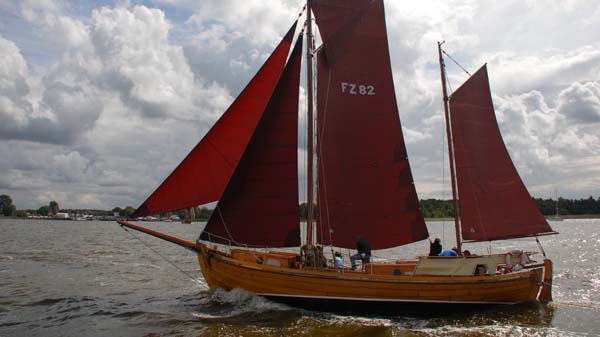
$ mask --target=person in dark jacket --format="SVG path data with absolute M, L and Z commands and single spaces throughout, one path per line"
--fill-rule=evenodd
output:
M 352 270 L 356 270 L 356 260 L 361 260 L 363 264 L 370 262 L 371 253 L 371 249 L 369 244 L 367 240 L 359 236 L 356 241 L 357 254 L 351 256 L 350 258 Z
M 437 238 L 432 242 L 430 239 L 430 249 L 429 256 L 438 256 L 442 251 L 441 239 Z

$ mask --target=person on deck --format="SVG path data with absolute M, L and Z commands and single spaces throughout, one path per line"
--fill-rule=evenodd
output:
M 356 241 L 357 254 L 350 256 L 352 270 L 356 270 L 356 260 L 360 260 L 364 264 L 370 262 L 371 253 L 371 249 L 369 244 L 367 240 L 359 236 Z
M 440 252 L 439 256 L 444 256 L 449 257 L 454 256 L 458 256 L 458 249 L 455 247 L 450 250 L 444 250 L 441 254 Z
M 334 263 L 335 269 L 344 269 L 344 262 L 343 260 L 340 252 L 335 252 L 334 257 Z
M 316 260 L 316 266 L 320 268 L 321 269 L 327 267 L 327 261 L 323 253 L 323 248 L 321 245 L 317 245 Z
M 301 247 L 301 259 L 303 267 L 315 267 L 316 265 L 316 247 L 310 244 L 306 244 Z
M 429 256 L 440 256 L 438 255 L 442 252 L 442 248 L 441 241 L 439 238 L 434 238 L 436 239 L 432 242 L 430 239 L 430 249 Z

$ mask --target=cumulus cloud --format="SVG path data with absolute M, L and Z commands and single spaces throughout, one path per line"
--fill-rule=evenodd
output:
M 195 110 L 191 104 L 191 97 L 194 90 L 194 78 L 186 62 L 180 47 L 169 45 L 167 37 L 170 26 L 161 10 L 137 6 L 131 10 L 124 8 L 102 8 L 92 13 L 91 38 L 96 52 L 105 67 L 103 75 L 106 81 L 105 85 L 113 89 L 118 89 L 124 102 L 138 110 L 147 117 L 163 118 L 167 116 L 190 118 Z
M 498 120 L 510 154 L 523 178 L 535 195 L 552 197 L 555 186 L 574 183 L 563 171 L 566 161 L 577 162 L 596 153 L 595 146 L 600 135 L 594 127 L 582 124 L 584 118 L 589 122 L 596 118 L 597 108 L 594 88 L 600 75 L 600 48 L 597 43 L 598 33 L 593 24 L 599 21 L 600 6 L 594 1 L 582 1 L 563 7 L 563 3 L 552 1 L 542 5 L 536 2 L 517 3 L 511 1 L 500 4 L 484 1 L 431 1 L 433 2 L 407 4 L 396 2 L 386 2 L 393 69 L 400 114 L 418 192 L 421 197 L 440 196 L 449 184 L 446 159 L 444 122 L 442 116 L 441 89 L 437 59 L 436 42 L 446 40 L 444 47 L 462 66 L 473 71 L 487 62 Z M 450 86 L 455 89 L 469 77 L 450 60 L 446 58 Z M 580 196 L 574 189 L 565 189 L 565 195 Z M 600 193 L 598 184 L 593 194 Z M 587 170 L 595 171 L 591 165 Z
M 163 179 L 217 118 L 231 100 L 230 92 L 212 79 L 197 78 L 191 71 L 181 47 L 171 43 L 168 38 L 171 26 L 161 10 L 144 7 L 104 7 L 93 10 L 89 19 L 83 20 L 63 15 L 59 7 L 35 3 L 25 2 L 21 4 L 24 17 L 50 37 L 62 41 L 53 46 L 62 52 L 62 57 L 46 68 L 32 73 L 24 56 L 13 41 L 0 37 L 0 147 L 4 152 L 2 166 L 5 173 L 0 181 L 0 188 L 20 192 L 30 207 L 44 191 L 65 189 L 72 190 L 68 195 L 73 205 L 82 204 L 75 196 L 86 192 L 98 195 L 95 203 L 107 209 L 115 205 L 115 198 L 132 205 Z M 30 160 L 15 160 L 16 152 L 27 156 Z M 165 141 L 164 135 L 172 136 L 171 141 Z M 45 165 L 30 165 L 38 160 Z M 141 164 L 152 161 L 155 165 Z
M 98 117 L 103 106 L 96 98 L 92 90 L 77 83 L 67 83 L 52 76 L 42 79 L 44 85 L 43 94 L 38 99 L 30 97 L 31 92 L 29 82 L 35 81 L 29 78 L 27 65 L 15 44 L 0 37 L 0 50 L 3 54 L 0 72 L 0 138 L 7 139 L 19 139 L 53 143 L 72 143 L 84 131 L 92 127 L 94 122 Z
M 600 122 L 600 82 L 590 82 L 582 84 L 578 82 L 574 82 L 571 86 L 560 93 L 559 97 L 558 112 L 575 122 L 586 123 L 596 123 Z
M 265 2 L 260 0 L 250 0 L 241 2 L 233 0 L 209 0 L 200 2 L 192 1 L 168 1 L 172 4 L 178 4 L 186 7 L 192 10 L 193 14 L 188 20 L 188 22 L 203 26 L 211 22 L 217 21 L 222 23 L 232 31 L 251 37 L 252 42 L 259 45 L 265 43 L 274 43 L 273 36 L 282 36 L 281 27 L 286 27 L 290 25 L 302 8 L 304 4 L 302 0 L 290 0 Z

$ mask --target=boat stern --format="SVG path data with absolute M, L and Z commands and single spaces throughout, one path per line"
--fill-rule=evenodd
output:
M 540 292 L 538 296 L 538 300 L 542 302 L 547 302 L 552 301 L 552 289 L 553 267 L 553 262 L 549 259 L 544 259 L 543 278 L 542 284 Z

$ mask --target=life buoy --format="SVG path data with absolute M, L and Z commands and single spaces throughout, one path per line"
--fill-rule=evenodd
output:
M 524 266 L 527 262 L 528 258 L 526 254 L 521 250 L 514 250 L 505 254 L 505 263 L 506 265 L 500 270 L 505 272 L 503 273 L 507 273 L 524 269 Z M 514 265 L 512 263 L 512 258 L 514 255 L 518 256 L 520 261 L 520 262 Z

